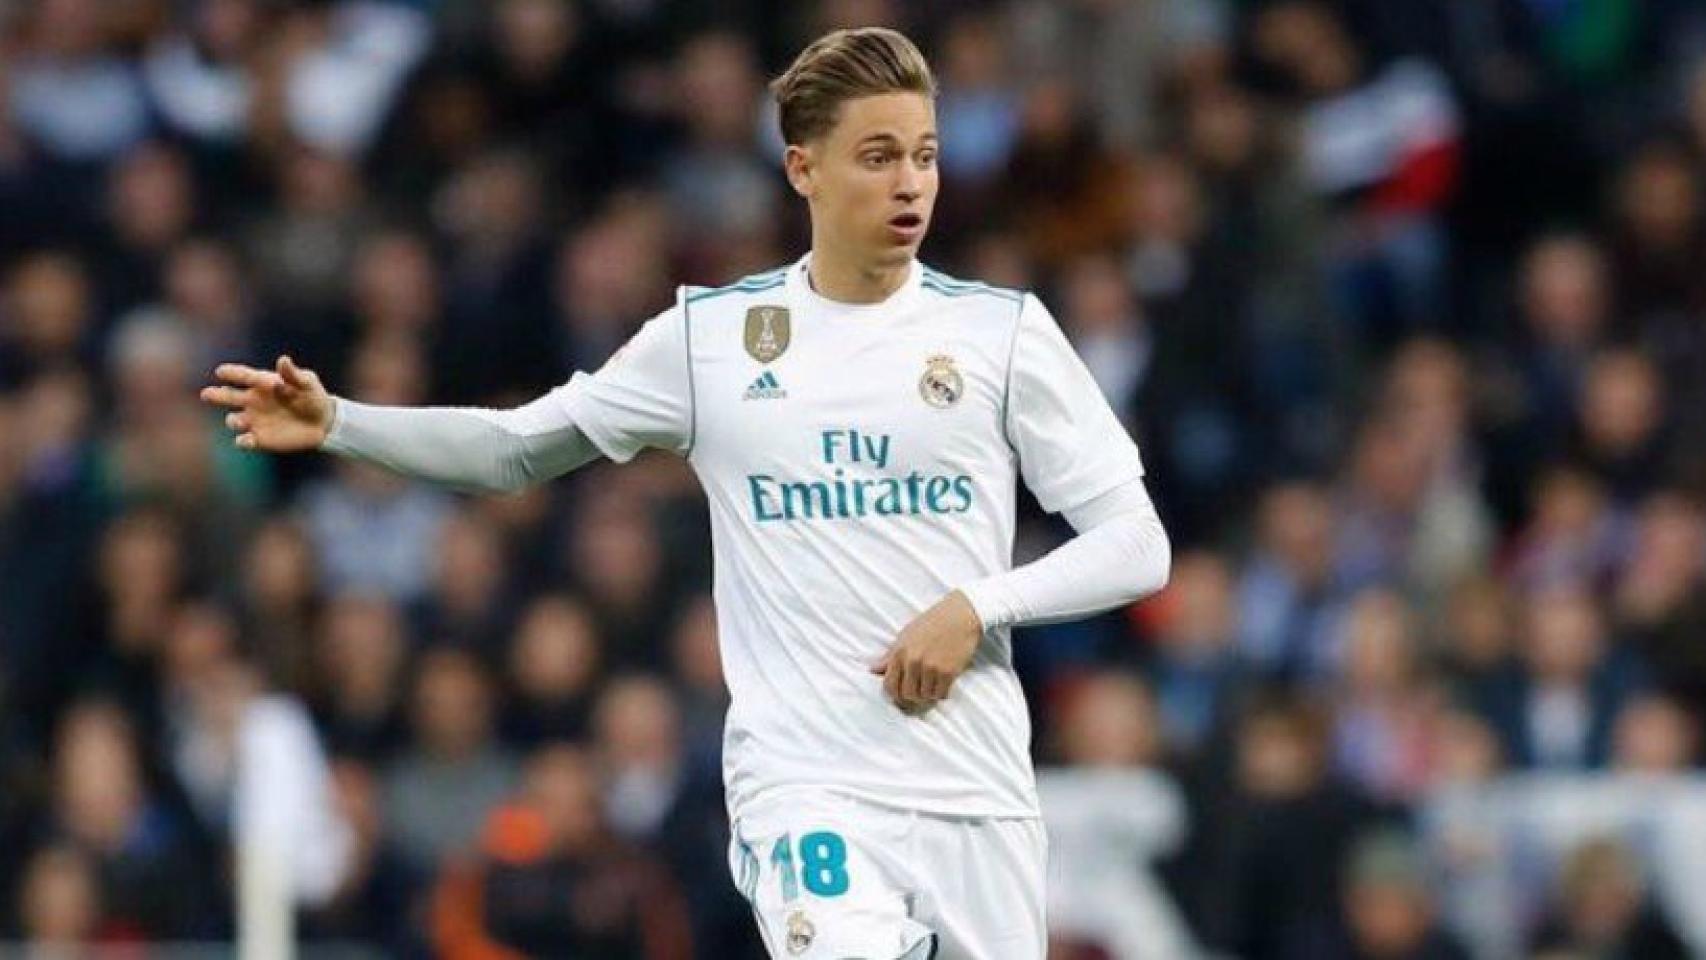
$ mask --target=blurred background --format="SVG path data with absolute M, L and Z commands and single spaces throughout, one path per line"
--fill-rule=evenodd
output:
M 325 956 L 758 958 L 750 914 L 728 877 L 718 752 L 724 697 L 710 603 L 706 514 L 689 469 L 662 455 L 616 473 L 607 463 L 519 497 L 464 498 L 331 458 L 242 456 L 194 393 L 220 359 L 266 364 L 286 350 L 341 393 L 370 402 L 515 404 L 600 363 L 683 282 L 720 285 L 802 253 L 806 212 L 785 188 L 765 81 L 823 29 L 884 22 L 917 37 L 940 73 L 943 189 L 925 259 L 952 272 L 1041 293 L 1140 442 L 1177 557 L 1170 588 L 1133 608 L 1017 638 L 1053 850 L 1054 958 L 1656 958 L 1706 955 L 1706 781 L 1699 773 L 1706 662 L 1706 7 L 1687 0 L 825 0 L 43 0 L 0 3 L 0 939 L 62 957 L 93 943 L 163 956 L 273 923 Z M 1026 505 L 1018 560 L 1046 551 L 1071 531 Z

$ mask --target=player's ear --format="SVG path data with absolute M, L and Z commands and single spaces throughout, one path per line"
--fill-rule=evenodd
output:
M 815 158 L 809 146 L 791 144 L 786 147 L 783 158 L 785 173 L 790 184 L 796 193 L 803 198 L 812 198 L 814 191 Z

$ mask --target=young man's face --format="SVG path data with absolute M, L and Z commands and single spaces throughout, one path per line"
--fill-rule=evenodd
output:
M 871 266 L 893 266 L 906 262 L 915 255 L 927 230 L 938 188 L 937 152 L 938 142 L 933 101 L 917 93 L 888 93 L 842 102 L 837 123 L 829 132 L 807 144 L 788 148 L 787 167 L 791 184 L 811 202 L 815 236 Z

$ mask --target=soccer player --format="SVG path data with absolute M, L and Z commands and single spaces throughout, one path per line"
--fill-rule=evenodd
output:
M 894 30 L 864 29 L 831 33 L 810 45 L 772 86 L 780 111 L 787 182 L 810 206 L 813 249 L 795 263 L 715 289 L 687 287 L 604 366 L 515 409 L 376 407 L 329 395 L 314 373 L 281 356 L 272 370 L 222 364 L 202 397 L 224 407 L 238 447 L 277 452 L 323 449 L 461 488 L 502 491 L 544 481 L 602 456 L 624 463 L 648 446 L 687 457 L 709 498 L 720 644 L 732 700 L 723 741 L 733 879 L 752 903 L 767 947 L 775 957 L 1020 960 L 1045 956 L 1045 840 L 1030 763 L 1028 714 L 1011 664 L 1010 627 L 1076 618 L 1133 601 L 1165 584 L 1170 547 L 1143 484 L 1140 455 L 1044 306 L 1033 295 L 952 278 L 917 261 L 939 187 L 933 77 L 919 50 Z M 1043 558 L 1012 568 L 1016 486 L 1021 477 L 1045 509 L 1065 514 L 1077 535 Z

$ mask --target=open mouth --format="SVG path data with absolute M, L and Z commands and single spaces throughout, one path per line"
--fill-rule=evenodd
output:
M 922 217 L 915 213 L 904 213 L 890 219 L 889 224 L 899 229 L 906 230 L 912 230 L 922 225 Z

